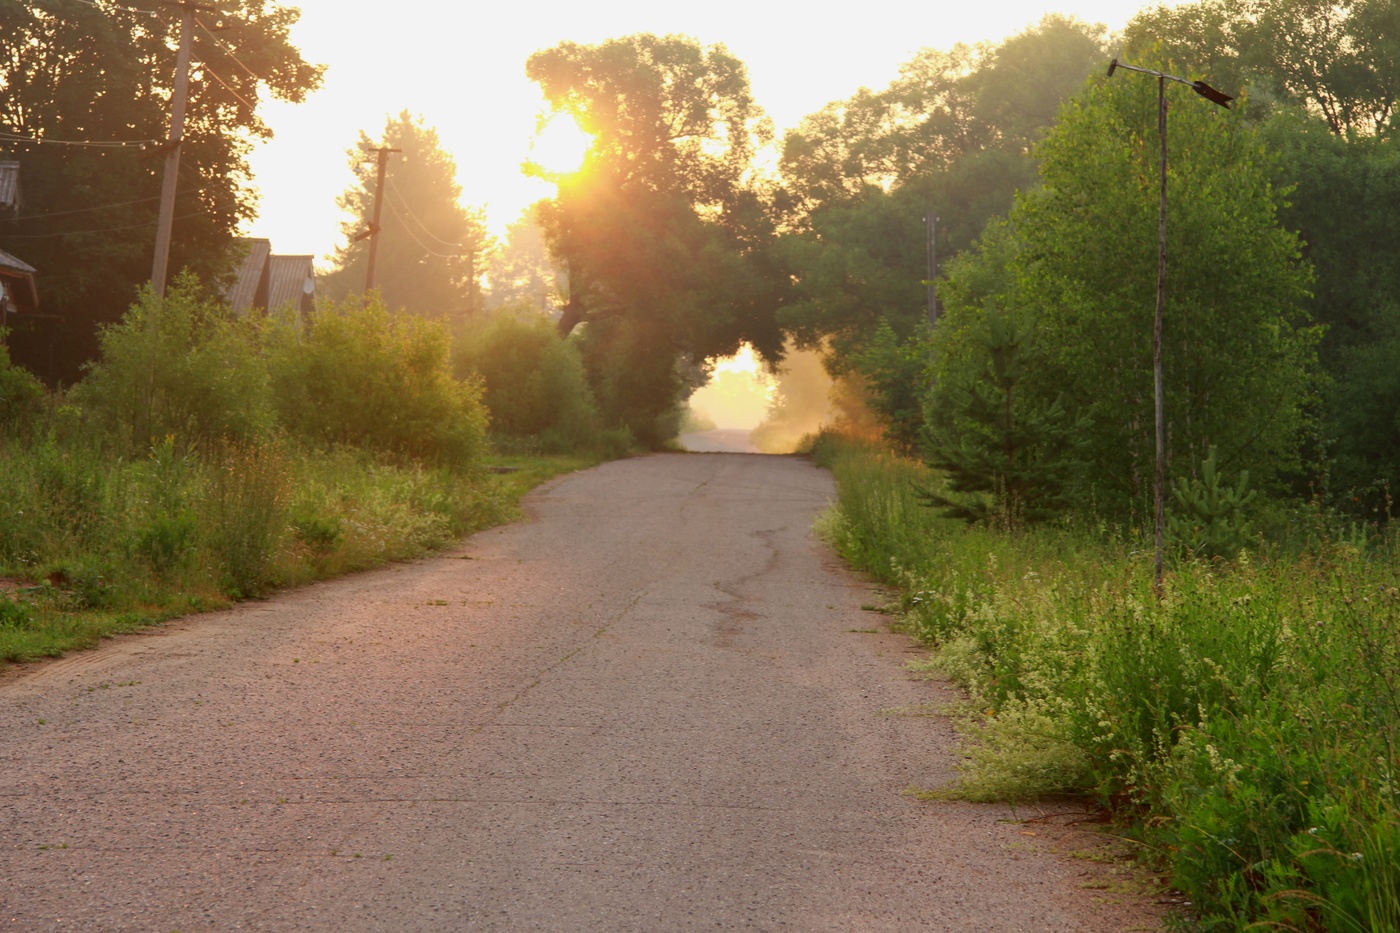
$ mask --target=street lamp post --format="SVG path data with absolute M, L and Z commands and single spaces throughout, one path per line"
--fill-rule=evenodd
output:
M 1160 599 L 1162 592 L 1164 539 L 1164 448 L 1163 384 L 1161 360 L 1161 345 L 1167 258 L 1166 248 L 1167 214 L 1167 103 L 1164 88 L 1168 80 L 1187 85 L 1202 97 L 1228 109 L 1232 97 L 1199 80 L 1191 81 L 1158 71 L 1126 64 L 1115 58 L 1109 64 L 1107 73 L 1110 78 L 1120 68 L 1156 77 L 1158 86 L 1158 127 L 1160 143 L 1159 239 L 1157 291 L 1153 330 L 1153 365 L 1156 462 L 1154 480 L 1154 591 Z

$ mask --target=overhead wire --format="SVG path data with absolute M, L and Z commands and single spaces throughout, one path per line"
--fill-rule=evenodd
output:
M 207 61 L 202 61 L 201 66 L 204 72 L 213 77 L 216 82 L 241 102 L 252 110 L 258 109 L 256 103 L 250 101 L 244 96 L 229 84 L 216 72 L 208 65 Z
M 66 231 L 53 233 L 35 234 L 20 234 L 3 236 L 5 240 L 27 240 L 90 235 L 153 227 L 158 226 L 158 220 L 149 222 L 89 230 L 79 231 Z M 199 210 L 177 216 L 175 220 L 182 220 L 199 216 L 208 212 L 208 207 Z
M 465 253 L 446 254 L 438 252 L 420 239 L 408 225 L 391 199 L 386 199 L 391 211 L 401 222 L 404 230 L 415 243 L 431 256 L 448 260 L 460 258 L 469 254 Z
M 123 202 L 118 202 L 82 208 L 38 214 L 26 214 L 10 219 L 11 223 L 19 223 L 28 221 L 82 213 L 94 212 L 106 209 L 131 206 L 160 200 L 160 196 L 151 197 Z
M 399 198 L 403 209 L 427 236 L 446 247 L 454 249 L 463 249 L 468 248 L 463 244 L 450 242 L 434 234 L 413 212 L 408 206 L 408 200 L 397 187 L 392 177 L 386 177 L 386 183 L 390 191 Z
M 114 148 L 127 148 L 157 144 L 156 140 L 152 139 L 136 140 L 76 140 L 54 139 L 25 136 L 0 129 L 0 141 L 16 143 L 27 143 L 37 145 L 59 145 L 75 147 Z
M 262 82 L 264 80 L 250 68 L 240 60 L 230 46 L 218 38 L 214 33 L 197 15 L 194 20 L 199 26 L 223 51 L 229 57 L 246 73 L 256 81 Z

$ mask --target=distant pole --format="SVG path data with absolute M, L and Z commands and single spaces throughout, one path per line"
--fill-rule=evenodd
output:
M 380 228 L 382 194 L 385 180 L 388 158 L 391 153 L 401 152 L 403 150 L 384 147 L 376 149 L 377 155 L 377 177 L 371 224 L 367 235 L 370 240 L 365 290 L 366 294 L 373 290 Z
M 935 326 L 938 316 L 937 296 L 934 282 L 937 272 L 936 232 L 938 219 L 931 208 L 926 215 L 928 283 L 927 288 L 927 314 L 930 327 Z
M 178 180 L 180 153 L 188 92 L 188 81 L 192 43 L 194 18 L 197 10 L 213 11 L 214 7 L 185 0 L 162 0 L 166 5 L 180 7 L 182 11 L 181 31 L 172 101 L 172 112 L 167 143 L 154 256 L 151 277 L 152 288 L 157 296 L 163 296 L 168 276 L 168 264 Z

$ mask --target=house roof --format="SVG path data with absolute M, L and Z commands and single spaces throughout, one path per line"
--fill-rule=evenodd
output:
M 290 304 L 300 309 L 306 306 L 314 295 L 315 284 L 313 262 L 314 256 L 309 255 L 271 255 L 268 260 L 268 286 L 266 306 L 270 311 Z
M 0 210 L 17 210 L 21 205 L 21 201 L 19 185 L 20 163 L 16 161 L 0 161 Z
M 8 272 L 13 272 L 31 275 L 37 272 L 35 268 L 14 256 L 0 249 L 0 268 Z
M 235 279 L 226 292 L 226 297 L 232 310 L 236 315 L 245 316 L 254 304 L 263 304 L 261 292 L 266 290 L 265 278 L 268 259 L 271 253 L 271 245 L 269 239 L 255 238 L 239 238 L 239 245 L 247 249 Z
M 31 309 L 38 306 L 37 286 L 34 277 L 37 270 L 23 261 L 0 249 L 0 277 L 21 283 L 22 296 L 16 296 L 21 300 L 26 300 Z

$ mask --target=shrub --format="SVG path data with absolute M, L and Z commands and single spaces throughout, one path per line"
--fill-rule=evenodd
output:
M 259 348 L 256 324 L 232 319 L 224 307 L 201 296 L 198 284 L 191 276 L 180 276 L 163 299 L 147 289 L 119 323 L 102 329 L 99 358 L 72 396 L 122 452 L 144 452 L 156 438 L 173 437 L 182 448 L 216 443 L 224 439 L 252 443 L 267 437 L 275 424 L 268 375 Z
M 13 365 L 4 342 L 4 332 L 0 330 L 0 431 L 12 432 L 28 425 L 43 411 L 45 390 L 37 378 L 21 367 Z
M 276 333 L 271 365 L 277 406 L 283 424 L 299 435 L 323 444 L 362 446 L 394 457 L 463 470 L 474 468 L 484 450 L 487 415 L 477 383 L 455 379 L 450 369 L 448 337 L 440 324 L 406 314 L 390 315 L 377 299 L 366 303 L 357 298 L 319 308 L 305 335 L 288 326 Z
M 455 346 L 455 367 L 460 376 L 480 378 L 493 434 L 514 438 L 534 438 L 540 448 L 552 452 L 594 448 L 603 442 L 600 419 L 576 345 L 560 337 L 551 321 L 536 313 L 519 313 L 507 309 L 495 312 L 482 321 L 468 326 L 461 334 Z

